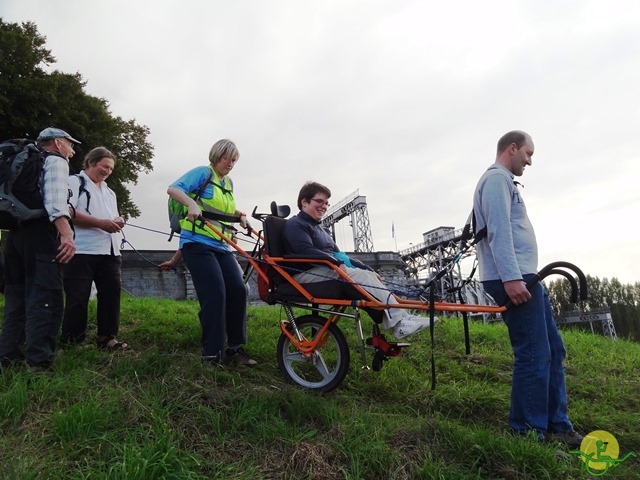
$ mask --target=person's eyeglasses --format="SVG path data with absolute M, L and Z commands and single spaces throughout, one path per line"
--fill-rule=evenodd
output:
M 331 204 L 327 201 L 321 199 L 313 198 L 310 200 L 317 203 L 320 205 L 325 205 L 323 206 L 329 207 L 330 205 Z

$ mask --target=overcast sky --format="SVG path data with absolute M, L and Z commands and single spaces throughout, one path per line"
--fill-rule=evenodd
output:
M 495 159 L 496 140 L 512 128 L 530 132 L 536 146 L 532 164 L 521 178 L 523 196 L 538 237 L 541 267 L 554 260 L 571 261 L 591 275 L 640 282 L 639 225 L 640 201 L 640 4 L 635 0 L 502 0 L 498 1 L 322 0 L 225 1 L 215 0 L 1 0 L 0 17 L 9 22 L 34 21 L 57 60 L 55 68 L 67 73 L 80 72 L 87 82 L 86 92 L 108 100 L 112 114 L 148 126 L 155 149 L 154 170 L 131 189 L 143 215 L 130 223 L 167 232 L 166 187 L 186 170 L 207 163 L 210 146 L 221 137 L 235 140 L 242 156 L 232 173 L 239 209 L 266 211 L 272 200 L 294 207 L 300 185 L 311 179 L 331 187 L 333 204 L 356 190 L 366 197 L 375 250 L 399 250 L 421 242 L 423 233 L 439 226 L 462 227 L 471 208 L 474 186 L 482 173 Z M 175 249 L 178 241 L 128 226 L 126 237 L 136 248 Z M 342 249 L 353 250 L 349 224 L 344 220 L 336 228 Z

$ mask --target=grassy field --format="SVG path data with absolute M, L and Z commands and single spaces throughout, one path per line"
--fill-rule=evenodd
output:
M 132 351 L 112 354 L 97 350 L 92 344 L 59 351 L 52 374 L 32 374 L 17 366 L 0 374 L 0 478 L 5 479 L 293 479 L 592 479 L 579 457 L 557 444 L 543 444 L 510 435 L 506 421 L 509 407 L 511 354 L 504 325 L 471 323 L 472 355 L 465 355 L 461 319 L 443 318 L 436 326 L 437 389 L 431 390 L 429 369 L 430 347 L 428 331 L 414 336 L 405 354 L 386 363 L 381 372 L 361 371 L 352 322 L 340 322 L 352 348 L 351 370 L 343 384 L 332 393 L 319 395 L 285 384 L 276 364 L 277 322 L 283 314 L 278 307 L 250 307 L 248 351 L 261 363 L 255 368 L 240 367 L 210 368 L 199 362 L 200 334 L 196 302 L 123 298 L 121 338 L 134 346 Z M 571 417 L 578 431 L 607 430 L 619 440 L 621 457 L 631 451 L 639 455 L 607 470 L 603 478 L 640 479 L 640 344 L 621 340 L 615 341 L 583 332 L 563 331 L 568 353 L 566 365 Z

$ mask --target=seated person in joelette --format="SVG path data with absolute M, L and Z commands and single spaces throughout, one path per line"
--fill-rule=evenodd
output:
M 300 190 L 297 202 L 300 212 L 287 221 L 283 233 L 283 241 L 286 254 L 317 256 L 325 256 L 332 261 L 337 260 L 340 268 L 355 282 L 379 301 L 393 305 L 399 303 L 373 270 L 358 260 L 349 258 L 345 253 L 341 252 L 329 233 L 322 225 L 321 220 L 326 212 L 331 194 L 328 188 L 316 182 L 307 182 Z M 428 318 L 416 315 L 410 315 L 407 310 L 399 308 L 391 308 L 384 311 L 383 326 L 392 329 L 395 338 L 402 338 L 421 331 L 431 324 Z M 298 264 L 297 268 L 302 271 L 292 276 L 299 283 L 310 283 L 339 278 L 339 274 L 327 265 Z

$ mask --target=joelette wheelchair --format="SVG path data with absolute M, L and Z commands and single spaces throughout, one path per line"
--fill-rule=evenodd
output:
M 248 262 L 244 274 L 247 282 L 254 270 L 261 300 L 271 305 L 281 305 L 286 316 L 279 323 L 281 333 L 277 346 L 277 363 L 286 382 L 319 392 L 328 392 L 339 386 L 347 375 L 350 363 L 350 350 L 346 337 L 338 325 L 342 319 L 352 319 L 355 323 L 362 368 L 379 371 L 387 359 L 399 355 L 408 343 L 388 341 L 380 331 L 377 322 L 385 309 L 398 308 L 426 312 L 431 318 L 432 352 L 434 315 L 437 312 L 457 312 L 463 315 L 467 348 L 469 354 L 467 319 L 469 313 L 500 314 L 509 306 L 484 305 L 435 301 L 433 293 L 433 283 L 426 288 L 431 292 L 417 299 L 408 299 L 393 295 L 399 303 L 391 305 L 377 300 L 333 263 L 325 259 L 284 254 L 282 233 L 290 208 L 272 202 L 270 214 L 252 212 L 252 217 L 262 224 L 261 232 L 250 228 L 246 233 L 254 242 L 252 252 L 246 252 L 233 238 L 227 241 Z M 555 262 L 542 269 L 538 274 L 536 282 L 552 274 L 560 274 L 569 280 L 572 288 L 572 302 L 585 299 L 587 294 L 586 279 L 581 270 L 568 262 Z M 338 280 L 333 279 L 301 284 L 292 277 L 299 271 L 295 266 L 304 263 L 324 265 L 338 274 Z M 366 311 L 374 321 L 372 336 L 364 338 L 361 321 L 361 311 Z M 201 221 L 216 233 L 220 233 L 215 226 L 202 219 Z M 432 361 L 432 384 L 435 385 L 435 372 Z M 368 351 L 374 354 L 369 368 Z

